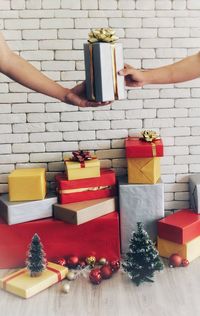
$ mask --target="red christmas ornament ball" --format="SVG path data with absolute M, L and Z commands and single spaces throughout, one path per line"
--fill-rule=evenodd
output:
M 70 256 L 67 260 L 67 266 L 70 268 L 76 268 L 79 262 L 79 258 L 76 256 Z
M 115 272 L 119 270 L 120 266 L 120 261 L 118 260 L 114 260 L 110 262 L 110 266 L 111 266 L 113 272 Z
M 169 259 L 169 262 L 170 266 L 177 267 L 181 266 L 182 263 L 182 259 L 180 255 L 178 254 L 172 254 Z
M 65 266 L 66 264 L 66 260 L 64 258 L 60 258 L 57 260 L 57 264 L 62 265 L 60 266 Z
M 189 261 L 187 259 L 183 259 L 182 261 L 182 265 L 183 267 L 187 267 L 189 265 Z
M 92 269 L 90 272 L 89 277 L 90 281 L 94 284 L 99 284 L 102 280 L 101 272 L 99 268 L 94 268 L 96 269 Z
M 105 279 L 109 279 L 112 275 L 113 272 L 111 266 L 108 264 L 103 265 L 100 269 L 102 278 Z
M 85 268 L 86 267 L 86 263 L 85 260 L 79 260 L 78 265 L 81 269 Z

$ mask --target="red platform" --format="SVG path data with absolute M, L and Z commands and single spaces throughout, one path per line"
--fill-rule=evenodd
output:
M 72 180 L 67 180 L 65 174 L 60 174 L 56 176 L 57 187 L 59 195 L 59 204 L 65 204 L 79 202 L 83 201 L 103 198 L 115 196 L 116 192 L 116 176 L 114 171 L 110 169 L 101 169 L 100 177 Z M 69 192 L 73 190 L 75 192 Z
M 200 215 L 197 214 L 192 211 L 194 210 L 188 209 L 183 209 L 173 214 L 158 221 L 158 235 L 160 238 L 168 240 L 176 243 L 183 244 L 184 244 L 199 236 L 200 236 Z
M 9 226 L 0 219 L 0 268 L 15 268 L 25 265 L 26 253 L 32 237 L 35 233 L 38 233 L 44 246 L 48 261 L 53 261 L 58 258 L 65 257 L 72 255 L 76 255 L 80 257 L 85 257 L 93 255 L 97 258 L 105 257 L 109 260 L 119 259 L 120 257 L 119 220 L 117 211 L 78 226 L 53 219 L 47 219 Z

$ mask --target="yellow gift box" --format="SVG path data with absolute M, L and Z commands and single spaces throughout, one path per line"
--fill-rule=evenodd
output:
M 68 272 L 68 268 L 64 267 L 60 265 L 49 262 L 46 269 L 42 273 L 39 277 L 31 277 L 29 272 L 26 268 L 22 269 L 17 272 L 11 274 L 1 279 L 0 280 L 0 287 L 5 290 L 9 292 L 19 296 L 23 298 L 28 298 L 38 293 L 65 278 Z
M 41 200 L 45 198 L 46 192 L 45 168 L 32 168 L 30 169 L 17 169 L 12 172 L 11 173 L 8 178 L 9 192 L 9 200 L 12 201 L 22 201 Z
M 173 254 L 177 253 L 178 254 L 184 259 L 186 259 L 190 262 L 199 257 L 200 255 L 200 236 L 199 236 L 194 239 L 184 244 L 180 244 L 169 241 L 158 237 L 157 240 L 157 248 L 159 252 L 160 256 L 168 258 Z
M 67 178 L 68 180 L 72 180 L 89 178 L 100 177 L 100 161 L 96 158 L 93 157 L 93 159 L 82 162 L 73 161 L 67 158 L 63 159 L 65 160 L 65 166 Z
M 128 183 L 132 183 L 132 184 L 136 183 L 141 184 L 153 184 L 157 183 L 157 182 L 160 177 L 160 158 L 158 157 L 154 157 L 152 158 L 129 158 L 127 159 L 128 165 Z
M 163 144 L 161 139 L 155 139 L 150 142 L 138 137 L 130 137 L 125 140 L 126 155 L 128 167 L 128 183 L 139 184 L 156 184 L 160 177 L 160 159 L 163 155 Z

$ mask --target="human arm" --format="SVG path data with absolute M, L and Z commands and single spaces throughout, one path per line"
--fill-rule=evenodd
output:
M 190 56 L 179 61 L 173 64 L 172 64 L 157 68 L 148 70 L 138 70 L 134 68 L 129 65 L 125 65 L 124 69 L 120 71 L 120 75 L 124 75 L 125 77 L 126 85 L 130 87 L 139 87 L 143 86 L 147 84 L 168 84 L 182 82 L 194 79 L 200 77 L 200 53 Z
M 78 85 L 71 89 L 64 88 L 59 84 L 52 80 L 46 76 L 32 65 L 22 58 L 10 50 L 2 34 L 0 32 L 0 72 L 1 72 L 9 77 L 13 80 L 35 91 L 55 98 L 63 102 L 82 107 L 94 106 L 105 105 L 109 103 L 94 102 L 86 100 L 85 91 L 85 83 Z

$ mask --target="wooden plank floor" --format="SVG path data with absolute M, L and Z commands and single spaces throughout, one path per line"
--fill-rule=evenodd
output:
M 92 285 L 85 277 L 80 277 L 76 280 L 70 283 L 71 286 L 69 294 L 65 294 L 61 292 L 62 284 L 68 281 L 57 284 L 35 296 L 26 300 L 0 290 L 0 316 L 7 316 L 77 316 L 171 316 L 200 316 L 200 258 L 191 263 L 187 268 L 181 268 L 171 269 L 166 265 L 164 271 L 156 274 L 155 283 L 146 283 L 136 287 L 127 277 L 123 272 L 118 272 L 109 280 L 104 281 L 98 286 Z M 9 272 L 5 270 L 0 270 L 0 277 L 5 275 Z

